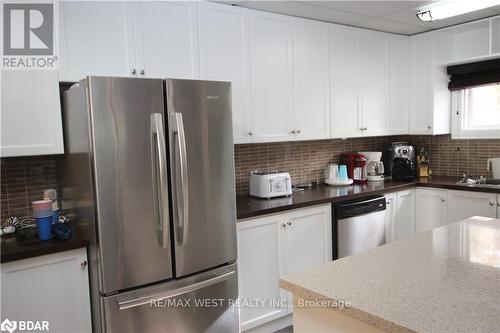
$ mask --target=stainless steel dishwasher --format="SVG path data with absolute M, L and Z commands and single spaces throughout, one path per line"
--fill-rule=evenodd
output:
M 333 233 L 333 258 L 337 259 L 377 247 L 386 243 L 386 202 L 385 197 L 381 196 L 366 198 L 362 200 L 343 203 L 334 206 Z

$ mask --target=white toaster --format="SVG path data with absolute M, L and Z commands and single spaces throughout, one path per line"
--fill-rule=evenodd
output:
M 255 197 L 264 198 L 269 198 L 281 196 L 290 196 L 292 193 L 291 179 L 290 174 L 286 172 L 274 171 L 262 172 L 264 171 L 252 171 L 250 174 L 250 195 Z

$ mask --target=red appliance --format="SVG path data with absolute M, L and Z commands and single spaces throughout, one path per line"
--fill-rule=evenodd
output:
M 366 165 L 367 159 L 363 154 L 353 153 L 342 153 L 340 156 L 340 164 L 345 164 L 347 167 L 348 177 L 354 180 L 354 183 L 362 184 L 367 183 L 367 172 Z

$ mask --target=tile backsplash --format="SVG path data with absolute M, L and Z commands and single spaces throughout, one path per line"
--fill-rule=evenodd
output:
M 387 136 L 385 137 L 358 138 L 348 139 L 334 139 L 314 141 L 289 142 L 235 145 L 236 193 L 240 195 L 248 193 L 249 187 L 249 173 L 253 170 L 279 170 L 288 171 L 291 176 L 293 184 L 314 181 L 322 181 L 324 169 L 328 163 L 337 163 L 341 152 L 357 151 L 381 151 L 386 148 L 390 142 L 399 141 L 407 141 L 409 136 Z
M 2 224 L 6 218 L 13 215 L 20 217 L 25 217 L 31 215 L 31 201 L 43 199 L 43 190 L 50 188 L 57 189 L 58 185 L 57 176 L 57 157 L 52 154 L 47 156 L 38 156 L 22 157 L 2 158 L 0 163 L 0 183 L 1 187 L 0 198 L 0 216 Z
M 451 135 L 429 136 L 411 136 L 407 135 L 365 138 L 320 140 L 316 141 L 292 142 L 235 145 L 235 170 L 237 195 L 248 194 L 249 178 L 249 171 L 259 169 L 265 170 L 278 169 L 290 172 L 293 184 L 298 183 L 323 180 L 323 171 L 327 163 L 338 162 L 339 153 L 349 151 L 383 151 L 391 141 L 408 141 L 418 148 L 424 147 L 428 152 L 434 175 L 460 176 L 464 173 L 488 176 L 492 174 L 486 171 L 486 159 L 500 156 L 500 139 L 482 140 L 451 140 Z M 59 187 L 58 175 L 62 173 L 61 167 L 58 162 L 58 156 L 43 156 L 2 158 L 0 166 L 0 218 L 2 222 L 9 216 L 14 215 L 22 217 L 31 215 L 31 202 L 41 198 L 44 189 Z
M 428 152 L 432 170 L 435 175 L 452 176 L 462 176 L 464 173 L 474 175 L 482 175 L 486 177 L 492 177 L 492 173 L 487 171 L 487 159 L 490 158 L 500 157 L 500 139 L 451 140 L 451 135 L 440 135 L 438 136 L 409 136 L 409 141 L 418 148 L 424 147 Z
M 248 194 L 250 171 L 258 169 L 263 170 L 269 170 L 278 169 L 290 172 L 293 184 L 312 181 L 323 181 L 323 170 L 328 163 L 336 163 L 341 152 L 356 151 L 383 151 L 390 142 L 405 141 L 415 145 L 418 151 L 422 146 L 427 150 L 434 175 L 455 176 L 460 176 L 464 173 L 477 175 L 492 176 L 486 169 L 487 158 L 500 157 L 500 139 L 482 140 L 451 140 L 451 135 L 427 136 L 393 136 L 349 139 L 344 140 L 340 139 L 314 141 L 235 145 L 236 183 L 236 190 L 238 195 Z

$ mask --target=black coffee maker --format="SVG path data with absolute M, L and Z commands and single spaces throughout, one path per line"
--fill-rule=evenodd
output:
M 387 150 L 382 153 L 382 160 L 384 164 L 384 175 L 391 176 L 393 180 L 400 181 L 404 181 L 413 180 L 417 176 L 416 167 L 416 158 L 415 147 L 405 142 L 395 142 L 390 144 Z

